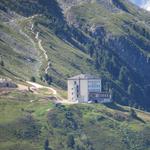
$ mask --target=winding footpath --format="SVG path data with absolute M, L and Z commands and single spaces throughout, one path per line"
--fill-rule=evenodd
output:
M 44 49 L 41 43 L 43 42 L 41 41 L 43 40 L 39 39 L 39 32 L 37 32 L 35 38 L 37 41 L 38 39 L 38 45 L 40 49 L 44 54 L 44 56 L 46 60 L 47 62 L 48 60 L 48 58 L 46 50 Z
M 38 89 L 43 89 L 41 88 L 48 89 L 51 91 L 52 91 L 53 95 L 57 95 L 57 91 L 54 89 L 50 87 L 44 86 L 40 84 L 28 81 L 26 81 L 27 83 Z
M 45 70 L 45 74 L 47 74 L 50 67 L 51 62 L 49 61 L 48 60 L 48 56 L 46 51 L 43 47 L 42 45 L 42 41 L 43 40 L 39 39 L 39 32 L 37 32 L 35 36 L 35 38 L 38 42 L 39 49 L 43 52 L 45 59 L 48 63 L 47 62 L 47 66 Z M 32 23 L 31 30 L 34 34 L 34 32 L 33 30 L 34 26 Z
M 24 81 L 27 83 L 31 86 L 31 90 L 36 91 L 35 89 L 48 89 L 56 98 L 57 99 L 57 103 L 72 104 L 74 104 L 74 102 L 71 102 L 66 99 L 62 98 L 57 92 L 54 88 L 46 86 L 44 86 L 40 84 L 34 82 L 28 81 Z M 34 24 L 32 24 L 30 29 L 33 34 L 34 36 L 35 34 L 35 39 L 37 40 L 39 49 L 41 50 L 44 55 L 45 59 L 47 62 L 47 67 L 45 69 L 45 74 L 47 74 L 49 69 L 50 69 L 51 63 L 48 58 L 47 52 L 46 51 L 43 47 L 42 45 L 42 41 L 39 37 L 39 32 L 35 33 L 34 30 Z M 19 32 L 28 39 L 30 40 L 36 50 L 37 47 L 35 41 L 26 33 L 20 28 Z M 19 89 L 22 90 L 28 90 L 28 86 L 19 85 Z M 39 15 L 35 15 L 33 16 L 32 16 L 28 18 L 25 19 L 35 19 L 33 18 Z M 33 101 L 34 100 L 29 101 L 32 103 Z M 12 22 L 15 23 L 14 19 Z M 49 111 L 48 109 L 47 111 Z
M 51 62 L 49 61 L 48 60 L 48 56 L 46 51 L 43 47 L 42 45 L 42 41 L 43 40 L 39 39 L 39 32 L 36 33 L 36 34 L 34 32 L 33 28 L 34 30 L 34 24 L 32 24 L 30 30 L 31 28 L 31 31 L 34 35 L 35 34 L 35 35 L 35 38 L 38 42 L 38 46 L 40 50 L 41 50 L 44 55 L 45 59 L 48 63 L 47 62 L 47 66 L 45 70 L 45 74 L 47 74 L 50 67 Z M 52 91 L 53 95 L 57 95 L 57 91 L 54 89 L 50 87 L 44 86 L 40 84 L 28 81 L 25 82 L 32 86 L 31 89 L 33 88 L 34 90 L 34 88 L 39 89 L 44 88 L 49 90 Z M 21 29 L 19 30 L 20 34 L 21 34 L 31 41 L 31 42 L 34 46 L 35 49 L 36 47 L 36 45 L 33 39 Z M 30 18 L 32 19 L 37 15 L 33 16 L 27 19 L 31 19 Z

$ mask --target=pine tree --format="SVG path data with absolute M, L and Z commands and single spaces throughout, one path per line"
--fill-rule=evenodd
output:
M 130 109 L 130 117 L 135 118 L 137 118 L 137 115 L 134 109 Z
M 31 79 L 32 82 L 36 82 L 36 78 L 32 76 Z
M 134 93 L 134 88 L 132 84 L 131 83 L 128 87 L 128 93 L 129 95 L 133 95 Z
M 69 147 L 73 148 L 75 144 L 74 138 L 73 135 L 69 135 L 67 139 L 67 143 L 68 147 Z
M 4 61 L 2 59 L 0 62 L 0 66 L 4 67 L 5 65 L 4 66 Z
M 49 146 L 49 141 L 50 140 L 46 139 L 44 145 L 44 150 L 52 150 Z
M 45 81 L 50 85 L 51 85 L 52 81 L 52 77 L 50 75 L 46 74 L 44 76 Z
M 124 67 L 121 67 L 119 74 L 119 81 L 122 82 L 125 88 L 129 86 L 128 85 L 129 80 L 128 82 L 129 78 L 128 80 L 129 77 L 127 68 L 123 66 Z
M 100 69 L 100 66 L 98 53 L 96 53 L 95 66 L 95 67 L 97 70 Z

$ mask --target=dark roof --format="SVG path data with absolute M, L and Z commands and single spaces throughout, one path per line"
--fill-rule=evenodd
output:
M 97 77 L 93 75 L 87 74 L 79 74 L 81 75 L 77 75 L 68 79 L 69 80 L 74 80 L 81 79 L 83 80 L 88 79 L 86 80 L 91 79 L 102 79 L 99 77 Z

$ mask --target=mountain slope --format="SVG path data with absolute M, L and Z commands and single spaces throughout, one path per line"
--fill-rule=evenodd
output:
M 104 90 L 108 88 L 107 84 L 112 90 L 114 101 L 123 104 L 139 105 L 145 108 L 150 106 L 149 100 L 150 80 L 149 74 L 150 68 L 149 64 L 150 40 L 149 13 L 141 10 L 127 1 L 119 0 L 88 0 L 80 1 L 50 0 L 24 1 L 20 0 L 16 2 L 13 0 L 9 1 L 5 0 L 0 3 L 1 9 L 1 20 L 3 28 L 0 29 L 4 34 L 10 35 L 3 27 L 12 29 L 12 24 L 14 24 L 17 35 L 21 41 L 13 43 L 11 42 L 13 49 L 7 48 L 5 52 L 1 47 L 1 54 L 5 62 L 5 67 L 1 67 L 1 75 L 13 77 L 18 76 L 23 79 L 28 80 L 33 76 L 35 76 L 38 82 L 42 82 L 45 77 L 45 70 L 48 66 L 48 74 L 52 79 L 54 84 L 62 87 L 66 87 L 66 79 L 70 76 L 81 73 L 91 73 L 101 75 L 104 79 L 106 88 Z M 48 60 L 45 59 L 43 54 L 39 47 L 38 41 L 35 37 L 37 32 L 39 32 L 39 38 L 41 40 L 42 47 L 45 49 L 48 56 Z M 11 51 L 16 62 L 16 65 L 10 65 L 13 64 L 9 61 L 7 51 Z M 27 42 L 25 48 L 20 47 L 20 43 L 25 41 Z M 17 57 L 23 57 L 23 61 L 21 64 Z M 24 75 L 23 67 L 27 68 Z M 10 43 L 10 39 L 6 42 Z M 16 57 L 18 54 L 22 56 Z M 15 33 L 12 37 L 15 38 Z M 16 18 L 16 21 L 12 21 Z M 34 29 L 30 29 L 34 26 Z M 21 49 L 25 49 L 22 52 Z
M 11 72 L 15 74 L 21 78 L 22 79 L 28 80 L 33 76 L 37 77 L 37 79 L 44 75 L 44 71 L 47 65 L 47 61 L 45 58 L 44 54 L 40 49 L 38 41 L 35 34 L 39 33 L 39 37 L 42 41 L 41 42 L 43 48 L 45 49 L 48 56 L 48 60 L 50 61 L 50 66 L 48 70 L 49 72 L 52 71 L 51 75 L 53 79 L 58 85 L 65 86 L 67 77 L 73 74 L 84 72 L 90 72 L 91 70 L 95 71 L 94 67 L 93 70 L 91 64 L 93 60 L 86 54 L 82 52 L 77 48 L 76 48 L 72 45 L 61 39 L 53 32 L 54 28 L 50 29 L 47 26 L 47 22 L 51 21 L 43 15 L 35 15 L 34 17 L 34 11 L 31 17 L 22 17 L 20 16 L 16 19 L 14 15 L 12 18 L 8 18 L 2 20 L 2 23 L 4 27 L 9 26 L 11 31 L 12 30 L 14 29 L 10 26 L 13 22 L 14 27 L 17 29 L 16 33 L 19 37 L 18 38 L 22 41 L 12 43 L 12 41 L 10 44 L 10 39 L 5 40 L 7 41 L 5 42 L 9 42 L 4 45 L 9 45 L 9 43 L 12 47 L 14 46 L 20 56 L 17 57 L 24 59 L 23 65 L 25 65 L 21 67 L 18 65 L 8 66 L 12 64 L 7 64 L 7 60 L 8 56 L 4 57 L 8 50 L 3 52 L 1 49 L 2 57 L 2 58 L 5 62 L 5 67 L 1 68 L 3 73 L 5 73 L 5 68 L 6 68 Z M 24 49 L 19 45 L 20 43 L 26 41 L 26 46 Z M 1 29 L 2 33 L 10 35 L 9 31 L 8 34 L 2 27 Z M 32 67 L 24 70 L 21 70 L 26 67 L 25 66 L 27 66 Z M 3 18 L 7 17 L 6 13 L 3 13 Z M 16 59 L 15 54 L 11 55 L 14 56 L 14 60 Z M 75 63 L 77 62 L 76 61 L 80 62 L 79 65 Z M 30 55 L 35 51 L 36 54 Z M 24 56 L 24 51 L 25 52 L 27 56 Z M 52 26 L 56 25 L 52 22 Z M 10 51 L 14 52 L 14 48 Z M 63 53 L 64 55 L 62 56 L 59 54 Z M 25 70 L 28 71 L 25 75 Z M 33 70 L 34 66 L 35 64 L 35 70 Z M 4 37 L 5 36 L 0 37 L 3 39 Z M 34 60 L 29 60 L 32 58 Z M 3 75 L 8 75 L 7 73 Z M 13 35 L 14 37 L 15 39 L 15 35 Z M 18 71 L 17 69 L 21 69 Z M 32 72 L 28 72 L 30 71 L 34 71 Z M 11 61 L 8 62 L 11 63 Z M 20 64 L 19 61 L 18 64 Z
M 150 67 L 149 65 L 150 43 L 149 13 L 141 9 L 141 10 L 127 1 L 118 0 L 106 1 L 101 0 L 97 1 L 82 1 L 81 3 L 77 1 L 67 1 L 59 0 L 61 6 L 64 11 L 64 14 L 69 24 L 81 29 L 95 39 L 97 43 L 96 48 L 97 48 L 96 53 L 100 54 L 95 54 L 96 56 L 100 70 L 104 69 L 102 63 L 106 66 L 104 67 L 111 75 L 113 80 L 119 80 L 119 82 L 124 83 L 123 88 L 125 91 L 129 90 L 131 86 L 140 87 L 139 91 L 141 91 L 139 100 L 138 101 L 139 94 L 135 99 L 140 103 L 145 103 L 144 100 L 148 102 L 148 95 L 145 95 L 150 81 L 149 75 Z M 107 56 L 109 60 L 98 60 L 103 56 L 102 52 L 98 52 L 104 50 L 106 54 L 105 59 Z M 133 93 L 132 97 L 135 97 L 139 92 L 134 95 Z M 121 77 L 122 72 L 124 72 L 123 78 Z M 93 44 L 89 45 L 93 48 Z
M 0 89 L 0 149 L 7 150 L 42 150 L 40 149 L 64 150 L 150 150 L 150 120 L 149 113 L 141 110 L 145 109 L 150 110 L 150 103 L 149 99 L 150 93 L 149 60 L 150 54 L 150 17 L 149 13 L 138 8 L 127 1 L 121 0 L 35 0 L 0 0 L 0 78 L 9 78 L 20 84 L 26 85 L 24 89 Z M 61 94 L 65 97 L 66 93 L 59 90 L 61 88 L 66 91 L 66 82 L 67 78 L 80 73 L 88 73 L 101 76 L 103 80 L 103 90 L 111 89 L 114 102 L 108 105 L 98 104 L 85 104 L 63 105 L 56 102 L 55 91 L 40 88 L 32 91 L 32 87 L 26 82 L 32 79 L 41 84 L 49 84 L 57 87 L 58 98 Z M 134 106 L 139 109 L 137 109 L 119 104 Z

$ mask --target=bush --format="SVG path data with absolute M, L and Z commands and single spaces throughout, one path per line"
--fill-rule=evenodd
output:
M 73 135 L 68 135 L 67 140 L 67 146 L 73 148 L 75 144 L 74 138 Z
M 4 66 L 4 61 L 2 59 L 0 62 L 0 66 L 4 67 L 5 65 Z
M 46 74 L 44 76 L 45 81 L 50 85 L 51 85 L 52 81 L 52 77 L 50 75 Z
M 36 78 L 32 76 L 31 79 L 32 82 L 36 82 Z
M 49 143 L 48 139 L 46 139 L 44 145 L 44 150 L 53 150 L 49 147 Z
M 115 113 L 113 117 L 115 119 L 119 121 L 123 121 L 128 120 L 128 117 L 123 113 Z
M 15 130 L 14 132 L 15 136 L 19 139 L 31 139 L 38 138 L 38 137 L 40 133 L 40 126 L 34 118 L 30 115 L 26 116 L 25 116 L 17 120 L 17 121 L 14 125 L 14 130 Z
M 137 118 L 137 115 L 134 109 L 130 109 L 130 117 L 133 118 Z

